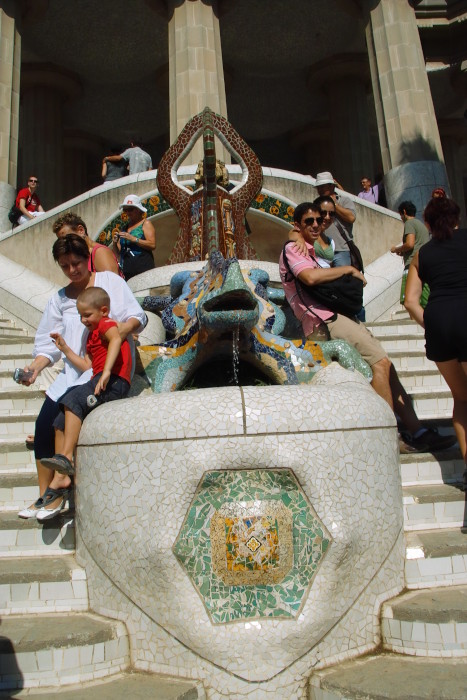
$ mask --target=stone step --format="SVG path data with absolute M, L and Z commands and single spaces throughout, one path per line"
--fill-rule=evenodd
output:
M 40 523 L 35 519 L 23 519 L 18 517 L 16 512 L 0 512 L 0 558 L 48 555 L 64 555 L 75 551 L 74 511 L 66 509 L 63 513 L 51 520 Z
M 12 338 L 19 340 L 21 342 L 25 338 L 34 338 L 26 330 L 17 328 L 11 325 L 4 325 L 0 323 L 0 344 L 2 344 L 6 338 L 8 341 Z
M 20 356 L 27 352 L 29 357 L 31 359 L 31 354 L 34 344 L 34 337 L 28 336 L 20 337 L 18 338 L 5 336 L 7 337 L 0 338 L 0 356 L 4 354 L 10 356 Z
M 103 618 L 94 614 L 86 613 L 54 613 L 27 617 L 9 615 L 2 620 L 2 636 L 0 640 L 0 682 L 3 689 L 11 689 L 44 686 L 56 687 L 95 679 L 124 671 L 129 667 L 129 645 L 126 627 L 122 622 Z
M 411 591 L 383 604 L 381 613 L 383 648 L 393 652 L 418 656 L 451 657 L 467 656 L 467 586 L 460 585 L 426 590 Z
M 397 371 L 415 369 L 420 369 L 437 370 L 436 364 L 426 358 L 425 350 L 404 350 L 397 349 L 390 352 L 389 356 Z
M 33 387 L 19 385 L 15 383 L 14 387 L 10 389 L 0 389 L 0 410 L 11 411 L 15 412 L 24 410 L 28 411 L 35 410 L 38 412 L 44 400 L 44 395 L 42 391 Z
M 425 339 L 423 335 L 416 333 L 413 334 L 409 333 L 400 334 L 397 333 L 393 334 L 387 334 L 378 336 L 378 338 L 390 357 L 393 351 L 399 350 L 406 351 L 422 350 L 425 351 Z
M 126 672 L 88 683 L 83 683 L 60 689 L 60 699 L 65 700 L 84 700 L 92 695 L 94 700 L 205 700 L 206 695 L 201 682 L 169 676 L 139 672 Z M 37 697 L 41 700 L 50 700 L 57 695 L 55 690 L 48 694 L 46 689 L 29 689 L 23 692 L 19 691 L 14 694 L 14 699 Z M 0 698 L 5 697 L 0 690 Z
M 420 368 L 418 369 L 399 370 L 398 373 L 401 382 L 408 392 L 416 391 L 422 389 L 449 390 L 447 383 L 437 369 L 428 369 Z
M 405 526 L 406 531 L 435 529 L 442 528 L 464 527 L 467 523 L 466 499 L 465 494 L 458 486 L 450 484 L 440 484 L 436 485 L 416 485 L 403 488 L 403 507 Z
M 0 615 L 51 612 L 87 611 L 89 605 L 85 570 L 78 566 L 73 555 L 69 555 L 58 557 L 23 557 L 3 558 L 1 562 L 0 577 Z
M 0 438 L 0 475 L 13 472 L 35 472 L 35 467 L 34 452 L 26 448 L 25 443 L 25 435 L 16 437 Z M 1 480 L 0 482 L 0 490 L 2 487 Z
M 456 446 L 452 448 L 435 454 L 429 453 L 420 453 L 404 455 L 400 455 L 401 472 L 402 482 L 403 486 L 438 484 L 446 483 L 459 484 L 462 482 L 462 477 L 465 465 L 459 448 Z
M 414 407 L 418 417 L 422 420 L 437 418 L 448 418 L 452 417 L 453 405 L 452 395 L 449 389 L 422 388 L 408 392 L 413 402 Z
M 365 324 L 366 326 L 372 333 L 374 335 L 380 339 L 385 335 L 406 334 L 420 334 L 423 338 L 424 331 L 417 323 L 409 318 L 404 319 L 387 320 L 375 321 Z
M 467 529 L 456 529 L 431 530 L 407 532 L 405 536 L 406 546 L 406 557 L 405 570 L 406 584 L 409 589 L 433 587 L 451 584 L 467 584 Z
M 19 510 L 26 507 L 38 498 L 38 483 L 36 469 L 30 473 L 18 473 L 2 474 L 0 477 L 0 511 L 7 512 L 11 511 L 15 513 Z
M 309 700 L 466 700 L 467 666 L 464 659 L 444 659 L 422 658 L 386 653 L 367 656 L 316 672 L 310 678 Z
M 32 348 L 27 351 L 20 353 L 10 352 L 9 349 L 5 351 L 0 348 L 0 364 L 4 372 L 8 372 L 12 374 L 15 368 L 19 367 L 21 368 L 30 363 L 32 359 L 31 352 Z

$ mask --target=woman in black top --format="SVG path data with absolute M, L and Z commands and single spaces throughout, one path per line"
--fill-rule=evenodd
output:
M 430 199 L 424 213 L 425 222 L 433 238 L 419 250 L 411 263 L 407 281 L 405 305 L 412 318 L 425 328 L 426 352 L 428 359 L 433 360 L 450 388 L 454 399 L 453 422 L 458 441 L 466 464 L 467 460 L 466 435 L 467 431 L 467 229 L 459 229 L 460 210 L 457 204 L 449 198 Z M 419 303 L 423 282 L 430 286 L 430 295 L 425 311 Z M 464 489 L 467 490 L 467 465 L 463 475 Z

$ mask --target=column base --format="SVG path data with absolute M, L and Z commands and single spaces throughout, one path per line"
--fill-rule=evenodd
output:
M 388 208 L 396 211 L 401 201 L 408 200 L 415 204 L 417 211 L 417 218 L 422 218 L 423 211 L 431 196 L 432 191 L 437 187 L 443 187 L 449 196 L 450 190 L 445 166 L 443 162 L 423 160 L 401 165 L 392 169 L 385 174 L 384 183 Z
M 0 232 L 6 232 L 11 231 L 12 225 L 8 218 L 8 213 L 15 199 L 16 193 L 15 188 L 7 183 L 3 182 L 0 182 Z

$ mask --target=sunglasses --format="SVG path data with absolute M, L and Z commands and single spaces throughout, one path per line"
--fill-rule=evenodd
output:
M 38 181 L 38 180 L 31 179 L 27 181 L 31 183 L 36 183 L 37 185 Z
M 331 218 L 335 217 L 335 212 L 333 211 L 329 211 L 319 210 L 321 211 L 321 215 L 325 218 L 325 217 L 329 217 Z
M 323 223 L 323 216 L 319 216 L 317 217 L 309 217 L 304 220 L 304 224 L 308 226 L 313 225 L 316 221 L 319 226 Z

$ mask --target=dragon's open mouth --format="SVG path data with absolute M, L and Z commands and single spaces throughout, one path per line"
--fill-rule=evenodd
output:
M 255 311 L 258 305 L 254 297 L 247 290 L 235 290 L 217 296 L 212 299 L 206 301 L 203 306 L 204 311 L 208 313 L 218 312 Z

